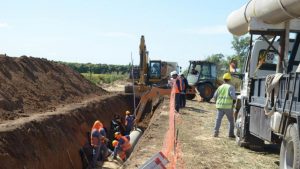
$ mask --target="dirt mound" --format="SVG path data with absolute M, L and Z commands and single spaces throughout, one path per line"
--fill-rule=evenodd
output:
M 28 116 L 34 113 L 41 113 L 47 111 L 54 111 L 56 106 L 63 104 L 78 102 L 85 98 L 97 95 L 102 95 L 108 93 L 100 87 L 98 87 L 87 80 L 80 74 L 74 71 L 70 68 L 68 66 L 44 59 L 23 56 L 17 58 L 0 55 L 0 82 L 0 122 L 4 120 L 12 120 L 24 116 Z

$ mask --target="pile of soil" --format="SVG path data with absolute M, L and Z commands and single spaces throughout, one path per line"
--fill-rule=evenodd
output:
M 67 66 L 66 65 L 40 58 L 36 58 L 23 56 L 19 57 L 8 57 L 0 54 L 0 82 L 0 123 L 4 120 L 13 120 L 22 117 L 30 116 L 30 114 L 41 113 L 48 111 L 54 111 L 58 105 L 61 105 L 70 103 L 79 102 L 88 97 L 92 97 L 107 94 L 107 92 L 101 88 L 95 85 L 86 79 L 80 74 Z

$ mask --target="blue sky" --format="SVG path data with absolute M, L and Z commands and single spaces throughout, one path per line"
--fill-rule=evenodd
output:
M 244 0 L 212 0 L 208 1 L 200 0 L 84 0 L 12 0 L 8 1 L 1 0 L 0 31 L 0 53 L 5 53 L 10 56 L 19 56 L 23 55 L 46 58 L 50 60 L 87 63 L 129 64 L 130 60 L 130 54 L 132 53 L 135 65 L 139 63 L 138 48 L 141 35 L 145 35 L 146 43 L 150 59 L 157 59 L 169 61 L 176 61 L 185 68 L 188 64 L 188 60 L 204 59 L 206 56 L 217 53 L 223 53 L 226 55 L 234 54 L 231 45 L 232 35 L 226 30 L 226 19 L 230 12 L 240 7 L 248 1 Z

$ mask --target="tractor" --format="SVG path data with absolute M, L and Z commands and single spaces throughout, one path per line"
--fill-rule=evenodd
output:
M 189 70 L 188 68 L 187 78 L 189 86 L 188 87 L 186 93 L 186 98 L 189 100 L 195 99 L 195 95 L 196 96 L 202 99 L 201 100 L 209 102 L 213 96 L 215 91 L 217 87 L 217 74 L 216 65 L 217 64 L 206 61 L 190 61 Z

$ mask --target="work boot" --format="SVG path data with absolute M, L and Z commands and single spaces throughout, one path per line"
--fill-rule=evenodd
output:
M 214 137 L 218 137 L 218 133 L 214 133 L 213 136 Z

